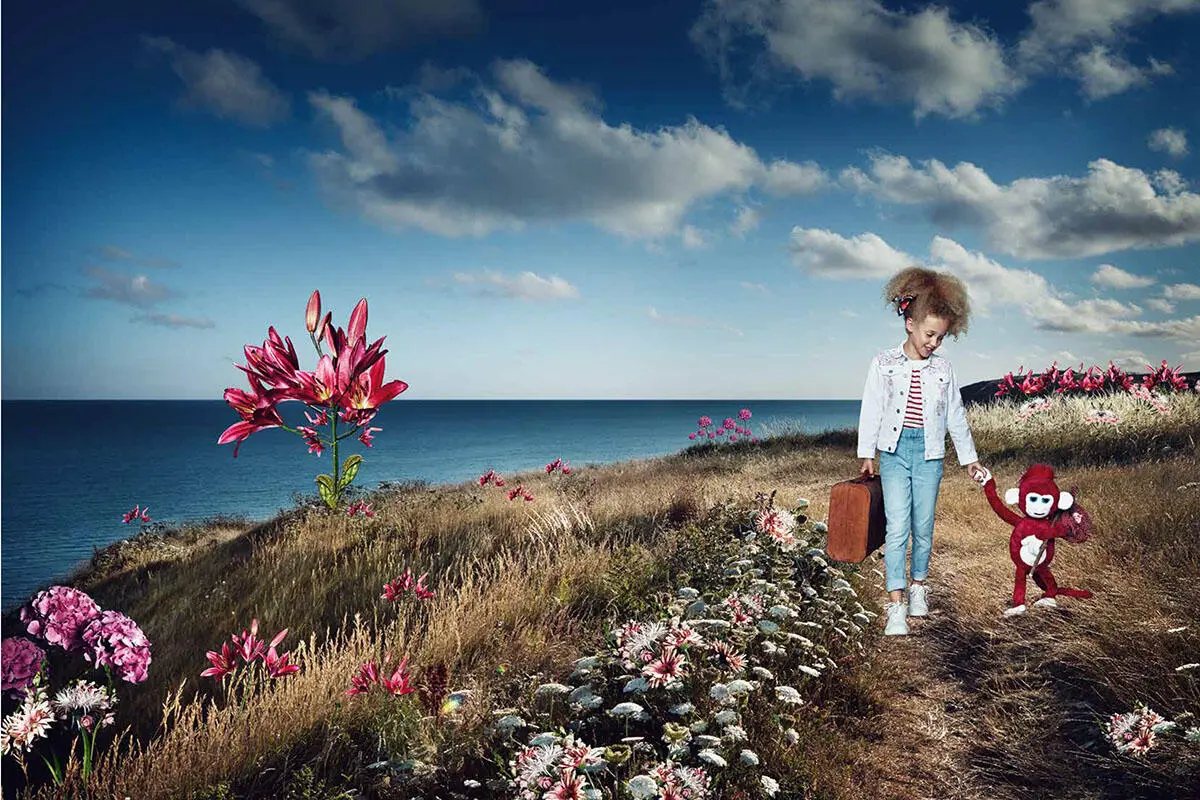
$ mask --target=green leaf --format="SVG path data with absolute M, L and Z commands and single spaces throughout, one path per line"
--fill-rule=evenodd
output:
M 331 509 L 336 509 L 337 505 L 337 493 L 334 487 L 334 482 L 332 476 L 325 474 L 320 474 L 314 479 L 318 486 L 318 492 L 323 502 Z
M 344 488 L 350 484 L 356 476 L 360 465 L 363 461 L 363 456 L 356 454 L 347 457 L 343 465 L 343 473 L 337 484 L 339 490 Z

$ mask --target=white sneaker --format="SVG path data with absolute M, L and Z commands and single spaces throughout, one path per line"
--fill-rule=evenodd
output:
M 908 595 L 908 616 L 917 617 L 925 617 L 928 613 L 928 592 L 927 587 L 923 584 L 915 583 L 909 586 Z
M 1032 604 L 1036 607 L 1055 608 L 1058 606 L 1056 599 L 1053 597 L 1043 597 Z
M 1008 608 L 1004 610 L 1004 616 L 1009 617 L 1020 615 L 1025 613 L 1026 609 L 1025 603 L 1017 606 Z
M 889 602 L 885 604 L 885 613 L 887 621 L 883 635 L 891 636 L 900 635 L 907 635 L 909 631 L 907 621 L 907 606 L 899 602 Z

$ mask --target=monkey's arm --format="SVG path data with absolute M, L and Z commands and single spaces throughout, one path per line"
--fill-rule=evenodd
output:
M 990 505 L 997 515 L 1009 525 L 1015 526 L 1025 518 L 1011 510 L 1001 499 L 998 495 L 994 479 L 989 479 L 984 485 L 984 491 Z

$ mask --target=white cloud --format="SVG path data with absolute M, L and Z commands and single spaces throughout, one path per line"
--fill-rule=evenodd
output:
M 1187 155 L 1189 151 L 1186 133 L 1182 129 L 1171 127 L 1154 130 L 1148 138 L 1148 147 L 1152 150 L 1165 153 L 1174 158 L 1181 158 Z
M 310 154 L 310 162 L 323 186 L 334 196 L 382 225 L 399 229 L 414 227 L 447 236 L 482 235 L 498 229 L 515 229 L 534 222 L 585 221 L 625 237 L 656 238 L 679 233 L 683 217 L 694 204 L 725 193 L 743 193 L 757 185 L 773 191 L 815 190 L 811 168 L 785 162 L 763 163 L 753 149 L 732 139 L 727 133 L 694 120 L 645 132 L 626 124 L 611 126 L 598 115 L 596 98 L 587 90 L 553 82 L 529 61 L 499 61 L 493 66 L 493 84 L 478 86 L 471 105 L 446 101 L 424 92 L 409 99 L 412 123 L 389 139 L 377 122 L 357 108 L 353 100 L 314 92 L 309 101 L 339 131 L 344 150 Z
M 1184 244 L 1200 239 L 1200 194 L 1189 191 L 1179 174 L 1165 169 L 1152 175 L 1102 158 L 1091 162 L 1085 177 L 1020 178 L 1007 185 L 996 184 L 982 168 L 965 161 L 952 168 L 935 159 L 916 167 L 905 157 L 878 153 L 872 157 L 869 174 L 855 167 L 843 170 L 841 184 L 887 202 L 926 206 L 933 221 L 943 227 L 966 225 L 983 229 L 993 249 L 1025 259 L 1082 257 L 1129 249 Z
M 730 229 L 736 237 L 742 238 L 758 227 L 761 221 L 761 215 L 758 210 L 747 206 L 741 206 L 738 210 L 735 220 Z
M 723 330 L 740 337 L 745 336 L 743 331 L 726 323 L 716 320 L 693 316 L 664 314 L 658 311 L 656 307 L 651 306 L 646 309 L 650 318 L 663 323 L 679 327 Z
M 1188 283 L 1179 283 L 1165 286 L 1163 291 L 1164 297 L 1170 300 L 1187 301 L 1200 299 L 1200 285 Z
M 302 48 L 315 58 L 336 61 L 355 61 L 426 36 L 464 34 L 478 30 L 484 19 L 478 0 L 303 0 L 237 0 L 245 9 L 261 19 L 271 32 L 284 42 Z
M 709 232 L 701 229 L 689 224 L 683 226 L 680 236 L 682 245 L 685 249 L 692 250 L 704 249 L 710 246 L 713 235 Z
M 763 188 L 770 193 L 778 195 L 801 195 L 814 193 L 828 184 L 828 175 L 814 162 L 798 163 L 778 160 L 771 163 L 761 181 Z
M 1128 372 L 1145 372 L 1147 366 L 1151 361 L 1150 357 L 1141 351 L 1125 349 L 1116 351 L 1110 358 L 1114 365 Z
M 89 298 L 110 300 L 126 305 L 137 307 L 151 306 L 172 296 L 172 292 L 165 286 L 152 281 L 145 275 L 133 275 L 115 271 L 99 265 L 85 267 L 85 273 L 97 283 L 86 289 L 84 295 Z
M 508 276 L 498 272 L 486 271 L 481 273 L 454 273 L 452 279 L 455 284 L 471 287 L 477 295 L 526 300 L 551 300 L 574 299 L 580 296 L 579 290 L 566 280 L 556 276 L 545 278 L 527 270 L 515 276 Z
M 803 271 L 818 277 L 837 279 L 872 279 L 887 278 L 901 269 L 918 263 L 918 259 L 895 249 L 874 233 L 864 233 L 849 239 L 826 229 L 805 229 L 798 226 L 793 228 L 789 246 L 794 264 Z
M 1152 309 L 1165 314 L 1173 314 L 1176 308 L 1175 304 L 1164 298 L 1150 298 L 1144 301 L 1147 306 Z
M 1117 289 L 1128 289 L 1149 287 L 1157 282 L 1150 277 L 1136 275 L 1109 264 L 1101 264 L 1090 278 L 1093 283 Z
M 1200 0 L 1038 0 L 1030 5 L 1029 12 L 1033 24 L 1022 38 L 1018 46 L 1020 60 L 1043 63 L 1062 53 L 1090 44 L 1108 42 L 1118 39 L 1131 28 L 1156 16 L 1190 11 L 1200 9 Z
M 954 20 L 945 8 L 931 5 L 911 13 L 890 11 L 876 0 L 710 0 L 690 34 L 701 51 L 715 62 L 728 88 L 735 81 L 731 60 L 737 39 L 751 39 L 755 49 L 765 49 L 766 57 L 758 60 L 760 74 L 774 69 L 797 74 L 805 80 L 830 81 L 836 99 L 846 101 L 862 98 L 878 102 L 901 102 L 913 105 L 916 116 L 939 114 L 951 117 L 968 117 L 984 107 L 996 105 L 1021 85 L 1005 61 L 1003 46 L 991 33 L 974 24 Z
M 1082 92 L 1087 99 L 1096 100 L 1122 93 L 1132 88 L 1147 85 L 1151 77 L 1173 74 L 1172 66 L 1151 58 L 1147 66 L 1141 67 L 1134 65 L 1123 56 L 1112 52 L 1105 45 L 1096 45 L 1091 49 L 1076 56 L 1073 62 L 1073 73 L 1079 80 Z
M 1192 352 L 1186 352 L 1181 354 L 1180 359 L 1185 371 L 1191 371 L 1200 370 L 1200 349 Z
M 1187 341 L 1200 338 L 1200 316 L 1151 323 L 1136 319 L 1142 314 L 1142 307 L 1106 298 L 1096 298 L 1074 301 L 1050 284 L 1043 275 L 1030 270 L 1007 267 L 946 237 L 935 236 L 930 243 L 929 259 L 917 259 L 898 250 L 871 232 L 848 239 L 830 231 L 795 228 L 790 246 L 798 267 L 812 274 L 829 278 L 885 279 L 903 267 L 920 264 L 956 275 L 967 285 L 973 310 L 986 315 L 1004 306 L 1020 309 L 1036 329 L 1075 333 L 1124 334 L 1141 337 L 1175 338 Z
M 240 55 L 217 49 L 210 49 L 207 53 L 199 54 L 164 37 L 143 37 L 143 43 L 147 48 L 168 57 L 175 72 L 185 85 L 186 91 L 181 101 L 186 107 L 203 108 L 219 117 L 232 119 L 248 125 L 266 127 L 290 115 L 290 101 L 287 95 L 266 78 L 256 63 Z
M 132 320 L 158 326 L 180 328 L 210 329 L 215 327 L 215 323 L 211 319 L 187 317 L 175 314 L 155 313 L 149 313 L 135 316 Z
M 764 284 L 744 281 L 740 282 L 740 286 L 745 289 L 762 293 L 766 293 L 768 290 Z

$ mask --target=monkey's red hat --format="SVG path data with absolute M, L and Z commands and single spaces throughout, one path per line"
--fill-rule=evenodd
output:
M 1059 490 L 1055 482 L 1055 475 L 1052 467 L 1044 464 L 1034 464 L 1027 469 L 1018 482 L 1023 506 L 1024 497 L 1031 492 L 1046 494 L 1057 495 Z

